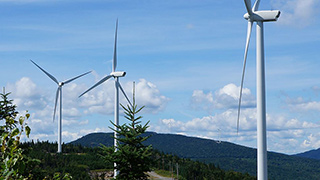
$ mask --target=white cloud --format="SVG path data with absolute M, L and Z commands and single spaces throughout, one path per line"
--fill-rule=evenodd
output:
M 305 139 L 301 145 L 302 147 L 307 148 L 319 148 L 320 146 L 320 133 L 314 133 L 316 134 L 311 134 L 306 138 L 308 139 Z
M 301 149 L 299 147 L 299 140 L 298 140 L 295 138 L 287 138 L 283 139 L 274 137 L 268 133 L 268 150 L 272 150 L 273 152 L 276 148 L 277 151 L 282 153 L 293 154 L 297 153 L 297 149 L 300 153 L 301 151 Z
M 19 111 L 29 110 L 29 113 L 36 112 L 37 116 L 35 117 L 45 119 L 52 118 L 54 107 L 55 95 L 56 95 L 55 91 L 46 92 L 45 90 L 38 87 L 36 85 L 31 79 L 27 77 L 23 77 L 14 84 L 7 84 L 7 92 L 12 92 L 12 96 L 9 98 L 12 98 L 17 106 Z M 85 89 L 85 85 L 78 85 L 74 83 L 63 86 L 62 94 L 63 98 L 62 97 L 63 117 L 66 118 L 77 118 L 81 116 L 81 113 L 78 108 L 82 106 L 81 105 L 78 95 L 80 94 L 81 90 Z M 59 111 L 59 98 L 58 101 L 56 115 L 58 115 Z
M 202 109 L 208 111 L 212 110 L 214 105 L 214 98 L 212 92 L 205 93 L 201 90 L 194 90 L 192 95 L 191 102 L 191 107 L 195 109 Z
M 42 134 L 44 133 L 49 134 L 53 134 L 57 127 L 56 128 L 57 121 L 53 122 L 52 119 L 48 120 L 44 120 L 40 119 L 34 117 L 34 114 L 32 114 L 30 118 L 27 122 L 31 129 L 31 134 Z
M 237 117 L 237 109 L 229 109 L 213 116 L 206 116 L 199 118 L 194 118 L 185 122 L 173 119 L 161 119 L 160 122 L 161 127 L 152 127 L 153 129 L 157 129 L 157 132 L 162 132 L 181 133 L 192 136 L 209 138 L 210 139 L 217 139 L 225 141 L 229 141 L 239 143 L 247 146 L 256 147 L 256 130 L 257 126 L 256 115 L 256 108 L 247 108 L 242 111 L 240 118 L 240 127 L 238 135 L 237 132 L 237 125 L 236 121 Z M 320 125 L 304 121 L 294 118 L 288 118 L 282 115 L 267 114 L 267 128 L 268 150 L 277 150 L 278 152 L 295 153 L 302 149 L 304 150 L 308 146 L 313 148 L 318 147 L 318 140 L 320 144 L 320 132 L 316 139 L 309 137 L 308 139 L 300 149 L 295 148 L 304 142 L 304 138 L 309 131 L 317 131 Z
M 281 12 L 281 17 L 279 18 L 279 22 L 287 25 L 291 25 L 301 27 L 307 26 L 308 25 L 315 21 L 315 17 L 317 17 L 319 13 L 319 9 L 320 1 L 318 0 L 272 0 L 273 7 L 278 8 Z
M 144 112 L 153 113 L 157 113 L 160 111 L 164 110 L 168 101 L 170 99 L 160 94 L 160 92 L 155 85 L 150 82 L 149 82 L 144 79 L 140 79 L 138 83 L 136 85 L 136 100 L 137 104 L 141 106 L 145 106 Z
M 180 131 L 184 131 L 186 130 L 184 126 L 185 126 L 185 123 L 181 122 L 182 121 L 177 121 L 173 119 L 163 119 L 161 120 L 160 120 L 162 124 L 163 124 L 169 128 L 171 131 L 171 127 L 173 129 L 180 129 Z
M 201 109 L 209 111 L 211 111 L 215 108 L 222 109 L 236 108 L 238 107 L 239 97 L 240 87 L 238 87 L 234 84 L 231 83 L 216 91 L 215 90 L 214 96 L 212 92 L 210 92 L 206 93 L 201 90 L 195 90 L 192 95 L 191 102 L 191 107 L 195 108 L 196 109 Z M 244 108 L 251 108 L 255 106 L 255 101 L 253 95 L 252 95 L 250 90 L 246 88 L 243 88 L 242 94 L 242 98 L 241 107 Z
M 171 128 L 173 130 L 171 131 L 179 132 L 183 131 L 184 132 L 192 132 L 197 131 L 208 132 L 215 131 L 218 129 L 223 129 L 224 131 L 235 132 L 236 132 L 237 122 L 237 111 L 233 109 L 230 109 L 214 116 L 205 116 L 201 118 L 194 118 L 189 121 L 184 122 L 175 120 L 173 119 L 162 119 L 160 120 L 161 124 Z M 240 120 L 241 125 L 240 123 L 241 130 L 247 131 L 250 130 L 255 130 L 256 125 L 255 114 L 255 109 L 245 109 L 242 114 Z
M 84 129 L 80 130 L 80 134 L 78 135 L 84 136 L 82 135 L 86 135 L 90 133 L 104 132 L 108 132 L 112 131 L 108 128 L 98 128 L 100 127 L 93 129 Z
M 77 97 L 88 88 L 86 85 L 73 83 L 68 84 L 63 87 L 62 109 L 63 117 L 63 140 L 65 143 L 88 133 L 97 132 L 108 132 L 108 129 L 103 129 L 99 128 L 95 129 L 87 129 L 79 130 L 79 128 L 83 128 L 89 124 L 89 119 L 81 120 L 83 115 L 94 114 L 98 113 L 103 114 L 113 114 L 114 110 L 114 80 L 108 81 L 80 98 Z M 31 139 L 35 139 L 56 141 L 57 133 L 57 128 L 59 109 L 59 104 L 58 102 L 55 121 L 52 121 L 53 115 L 55 95 L 55 89 L 49 92 L 39 87 L 28 77 L 23 77 L 15 83 L 7 85 L 6 92 L 12 92 L 10 98 L 14 99 L 14 103 L 19 107 L 18 111 L 23 112 L 28 109 L 31 114 L 31 118 L 27 122 L 31 128 L 32 134 Z M 154 84 L 143 79 L 140 79 L 138 83 L 136 83 L 136 100 L 138 105 L 145 105 L 144 113 L 156 113 L 163 110 L 169 100 L 167 97 L 163 96 Z M 130 82 L 122 84 L 123 89 L 127 92 L 128 97 L 132 100 L 132 83 Z M 120 94 L 120 101 L 123 105 L 128 103 L 122 94 Z M 72 127 L 78 127 L 75 129 Z
M 9 97 L 14 99 L 14 103 L 18 106 L 19 109 L 23 109 L 25 110 L 30 108 L 35 109 L 41 109 L 47 106 L 47 102 L 48 100 L 43 94 L 43 93 L 30 78 L 26 77 L 23 77 L 14 84 L 8 84 L 7 87 L 6 91 L 12 93 L 12 96 Z
M 220 108 L 234 108 L 238 107 L 238 104 L 240 92 L 240 87 L 238 87 L 234 84 L 228 84 L 216 92 L 216 102 L 215 107 Z M 253 96 L 252 95 L 250 90 L 246 88 L 243 88 L 242 93 L 242 97 L 241 106 L 242 108 L 247 107 L 254 107 L 255 105 L 255 101 Z
M 63 113 L 64 117 L 69 118 L 73 118 L 71 119 L 77 118 L 81 116 L 81 112 L 76 108 L 72 107 L 74 108 L 70 108 L 64 109 Z
M 305 100 L 305 99 L 301 97 L 295 98 L 289 98 L 288 96 L 285 102 L 286 102 L 288 107 L 291 111 L 300 112 L 308 112 L 313 111 L 320 112 L 320 102 L 318 101 Z
M 63 92 L 64 96 L 63 103 L 63 107 L 80 107 L 85 109 L 86 114 L 98 113 L 105 114 L 112 114 L 114 110 L 114 84 L 113 80 L 109 80 L 84 95 L 80 98 L 77 96 L 89 88 L 82 84 L 78 84 L 72 83 L 64 87 Z M 142 105 L 146 106 L 144 112 L 151 113 L 157 113 L 165 108 L 166 104 L 170 99 L 160 94 L 160 92 L 155 85 L 149 82 L 144 79 L 140 79 L 136 86 L 136 101 L 138 105 Z M 129 98 L 132 99 L 132 83 L 129 82 L 121 85 Z M 127 102 L 120 90 L 120 104 L 127 104 Z M 69 116 L 74 116 L 78 115 L 75 108 L 71 108 L 66 110 L 71 111 Z
M 95 113 L 112 114 L 114 111 L 114 81 L 108 81 L 102 85 L 102 88 L 97 88 L 97 90 L 93 90 L 81 97 L 81 106 L 87 108 L 84 112 L 88 114 L 91 113 Z M 157 113 L 165 108 L 169 98 L 166 97 L 160 94 L 160 92 L 155 85 L 149 82 L 144 79 L 140 79 L 138 83 L 136 83 L 136 104 L 140 106 L 145 106 L 144 113 Z M 132 82 L 125 83 L 121 85 L 132 103 Z M 126 100 L 120 90 L 120 103 L 124 105 L 128 104 Z
M 62 133 L 62 137 L 64 140 L 64 142 L 66 142 L 77 139 L 81 137 L 78 132 L 63 131 Z
M 295 118 L 292 118 L 290 119 L 282 115 L 271 115 L 267 114 L 267 126 L 268 130 L 273 131 L 279 131 L 291 129 L 291 130 L 300 129 L 319 128 L 320 126 L 320 125 L 309 122 L 303 121 L 301 121 Z
M 305 111 L 313 110 L 314 111 L 320 111 L 320 102 L 313 101 L 311 102 L 307 102 L 295 105 L 293 108 L 296 110 Z

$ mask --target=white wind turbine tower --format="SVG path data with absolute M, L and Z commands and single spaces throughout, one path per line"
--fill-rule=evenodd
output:
M 46 71 L 34 62 L 35 61 L 29 60 L 35 65 L 42 71 L 51 79 L 56 83 L 57 83 L 58 86 L 56 94 L 54 110 L 53 119 L 54 122 L 56 110 L 57 104 L 57 102 L 60 95 L 60 106 L 59 104 L 60 109 L 59 113 L 58 130 L 58 148 L 57 152 L 60 153 L 62 152 L 61 144 L 62 140 L 62 86 L 71 82 L 91 72 L 91 71 L 85 73 L 68 80 L 60 82 L 53 76 Z
M 120 89 L 127 100 L 131 106 L 133 106 L 132 105 L 129 99 L 125 93 L 125 92 L 120 84 L 119 79 L 119 77 L 124 77 L 126 74 L 126 72 L 118 71 L 116 71 L 117 61 L 117 50 L 116 52 L 117 44 L 117 35 L 118 23 L 118 19 L 116 22 L 115 38 L 114 49 L 113 61 L 112 66 L 112 72 L 108 75 L 103 78 L 98 82 L 79 96 L 80 97 L 87 93 L 88 92 L 93 89 L 97 86 L 103 83 L 109 79 L 113 77 L 115 81 L 115 95 L 114 114 L 114 119 L 115 125 L 119 125 L 119 87 Z M 114 137 L 115 137 L 114 141 L 114 145 L 117 152 L 117 144 L 118 142 L 116 138 L 117 138 L 117 134 L 118 133 L 114 132 Z M 118 173 L 118 172 L 115 168 L 114 170 L 114 177 L 116 177 Z M 116 126 L 115 128 L 116 132 L 118 129 Z M 116 163 L 114 163 L 114 167 L 116 167 Z
M 257 173 L 258 180 L 268 180 L 267 169 L 267 153 L 266 130 L 266 113 L 265 90 L 265 78 L 264 55 L 264 45 L 263 24 L 264 22 L 273 21 L 277 21 L 280 15 L 280 10 L 264 11 L 258 11 L 260 0 L 256 0 L 252 8 L 251 7 L 251 0 L 244 0 L 247 12 L 243 17 L 248 20 L 248 26 L 246 42 L 243 68 L 241 84 L 240 93 L 238 112 L 237 127 L 237 133 L 239 129 L 239 121 L 240 111 L 242 92 L 246 62 L 251 32 L 253 23 L 255 22 L 257 23 L 256 30 L 256 45 L 257 81 L 257 167 Z

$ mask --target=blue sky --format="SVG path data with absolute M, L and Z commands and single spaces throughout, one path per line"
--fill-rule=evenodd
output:
M 255 52 L 255 25 L 249 50 L 239 134 L 236 133 L 237 106 L 242 69 L 247 23 L 243 16 L 246 11 L 243 1 L 236 0 L 224 1 L 169 0 L 163 1 L 93 0 L 69 1 L 57 0 L 53 1 L 41 0 L 0 0 L 0 59 L 1 65 L 0 84 L 10 91 L 21 112 L 28 110 L 32 114 L 29 124 L 32 128 L 31 139 L 57 141 L 57 121 L 52 122 L 53 108 L 57 85 L 29 61 L 31 59 L 61 81 L 68 79 L 90 70 L 92 73 L 63 87 L 63 142 L 69 142 L 92 132 L 111 132 L 109 120 L 113 120 L 113 80 L 109 81 L 79 99 L 80 94 L 110 72 L 113 53 L 115 22 L 119 18 L 118 41 L 118 70 L 125 70 L 127 74 L 120 82 L 130 97 L 132 90 L 132 82 L 136 81 L 137 104 L 147 106 L 141 113 L 144 123 L 150 120 L 150 130 L 162 133 L 176 133 L 231 142 L 256 148 L 256 136 L 255 101 L 256 97 Z M 265 23 L 265 43 L 266 65 L 268 145 L 268 150 L 291 154 L 320 147 L 320 96 L 319 48 L 320 44 L 320 2 L 316 0 L 261 0 L 260 9 L 278 9 L 282 12 L 278 22 Z M 126 122 L 121 115 L 120 123 Z M 120 96 L 121 102 L 125 103 L 124 97 Z

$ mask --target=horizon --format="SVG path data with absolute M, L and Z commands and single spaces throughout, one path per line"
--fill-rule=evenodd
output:
M 150 131 L 161 133 L 181 134 L 189 136 L 225 141 L 249 147 L 256 148 L 256 115 L 255 24 L 252 32 L 244 84 L 239 131 L 237 136 L 237 109 L 246 37 L 247 22 L 242 16 L 247 12 L 243 1 L 215 2 L 205 0 L 200 3 L 196 0 L 184 1 L 122 1 L 83 0 L 78 2 L 38 0 L 15 0 L 11 1 L 3 0 L 0 4 L 0 20 L 2 24 L 0 36 L 0 61 L 3 69 L 0 73 L 0 85 L 13 94 L 8 97 L 13 100 L 21 114 L 27 109 L 31 115 L 29 122 L 31 129 L 30 139 L 57 142 L 58 130 L 58 118 L 52 122 L 57 85 L 29 61 L 32 60 L 60 81 L 68 79 L 92 70 L 91 73 L 64 86 L 62 90 L 63 100 L 63 113 L 62 142 L 69 142 L 92 132 L 111 132 L 109 120 L 113 121 L 114 89 L 113 79 L 109 80 L 80 98 L 77 97 L 111 71 L 116 20 L 119 19 L 117 48 L 118 62 L 117 69 L 126 71 L 127 75 L 119 80 L 130 99 L 132 99 L 132 82 L 136 81 L 136 99 L 138 106 L 146 106 L 140 114 L 144 123 L 150 120 Z M 295 0 L 288 2 L 280 0 L 263 0 L 260 5 L 260 9 L 279 9 L 281 13 L 279 20 L 273 23 L 265 23 L 264 37 L 265 41 L 267 132 L 267 143 L 268 151 L 290 154 L 294 154 L 320 148 L 320 142 L 320 98 L 320 80 L 319 63 L 320 2 L 316 0 Z M 119 118 L 121 124 L 125 122 L 122 112 Z M 120 102 L 126 104 L 125 98 L 120 94 Z M 301 6 L 302 1 L 307 4 Z

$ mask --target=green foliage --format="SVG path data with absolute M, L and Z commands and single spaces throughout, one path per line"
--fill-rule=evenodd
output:
M 152 144 L 152 148 L 168 154 L 174 154 L 182 158 L 187 158 L 209 164 L 211 163 L 224 170 L 248 173 L 252 176 L 256 176 L 257 163 L 256 154 L 257 154 L 256 149 L 246 147 L 226 142 L 217 143 L 217 142 L 213 140 L 189 137 L 183 135 L 167 134 L 160 134 L 152 132 L 148 132 L 144 134 L 151 137 L 143 143 L 146 145 Z M 307 180 L 312 179 L 320 179 L 320 161 L 318 160 L 299 157 L 272 152 L 268 152 L 268 177 L 271 179 L 303 179 Z M 91 133 L 73 142 L 75 144 L 80 144 L 88 146 L 94 146 L 97 144 L 101 143 L 107 146 L 112 146 L 112 133 Z M 162 163 L 161 160 L 157 162 L 157 168 L 162 168 Z
M 140 179 L 147 179 L 148 175 L 145 173 L 151 170 L 152 161 L 150 157 L 151 157 L 152 153 L 152 145 L 146 146 L 142 143 L 147 140 L 150 136 L 143 136 L 149 126 L 148 125 L 149 121 L 145 125 L 141 125 L 141 121 L 138 121 L 143 117 L 141 116 L 135 117 L 144 107 L 138 108 L 133 99 L 133 106 L 131 107 L 129 106 L 125 107 L 121 105 L 125 112 L 125 118 L 130 121 L 130 123 L 121 125 L 117 125 L 111 122 L 116 128 L 110 128 L 117 133 L 116 141 L 118 139 L 117 148 L 113 147 L 109 147 L 102 145 L 104 153 L 103 155 L 108 162 L 116 162 L 116 169 L 120 172 L 115 179 L 133 179 L 131 180 Z
M 43 142 L 36 142 L 36 144 L 32 141 L 21 144 L 21 148 L 26 149 L 26 155 L 33 158 L 37 158 L 41 160 L 38 168 L 33 172 L 36 179 L 52 179 L 57 178 L 64 179 L 68 178 L 85 180 L 89 180 L 91 179 L 89 174 L 91 170 L 100 169 L 111 169 L 114 165 L 111 163 L 105 163 L 103 159 L 97 154 L 101 154 L 102 152 L 100 148 L 92 148 L 84 147 L 80 145 L 67 144 L 63 144 L 64 153 L 56 153 L 57 143 Z
M 21 143 L 21 148 L 26 149 L 25 154 L 33 158 L 35 157 L 39 158 L 41 162 L 33 173 L 34 179 L 69 179 L 67 178 L 86 180 L 94 179 L 94 176 L 90 176 L 93 174 L 98 174 L 94 172 L 108 173 L 113 167 L 113 162 L 105 163 L 104 158 L 99 155 L 103 153 L 102 148 L 94 147 L 95 148 L 84 147 L 80 145 L 67 144 L 63 144 L 64 153 L 56 154 L 56 143 L 42 142 L 35 142 L 37 143 L 31 142 Z M 208 179 L 242 179 L 249 180 L 256 179 L 248 174 L 244 174 L 232 171 L 225 171 L 214 165 L 179 157 L 177 156 L 163 153 L 156 150 L 152 150 L 151 158 L 154 159 L 152 166 L 152 169 L 167 177 L 176 177 L 177 171 L 177 166 L 178 164 L 179 180 Z
M 199 161 L 194 161 L 190 159 L 182 158 L 177 157 L 179 156 L 162 153 L 158 151 L 154 151 L 153 157 L 156 161 L 153 168 L 158 169 L 156 172 L 165 176 L 166 177 L 177 177 L 177 173 L 180 180 L 198 180 L 213 179 L 222 180 L 226 179 L 235 180 L 241 179 L 246 180 L 252 180 L 257 179 L 247 173 L 241 173 L 233 171 L 227 171 L 223 170 L 211 163 L 207 164 Z
M 72 179 L 72 176 L 68 173 L 63 174 L 65 175 L 60 175 L 62 174 L 57 172 L 55 174 L 54 172 L 53 180 L 68 180 Z
M 303 157 L 307 158 L 320 160 L 320 148 L 312 150 L 297 154 L 295 156 Z
M 25 116 L 20 116 L 16 121 L 18 113 L 16 110 L 16 105 L 13 104 L 13 100 L 9 100 L 8 97 L 10 93 L 4 93 L 0 95 L 2 100 L 0 102 L 0 121 L 4 121 L 0 127 L 0 133 L 1 141 L 0 139 L 1 149 L 0 153 L 1 157 L 0 166 L 1 166 L 0 173 L 0 179 L 17 179 L 32 178 L 33 167 L 39 163 L 39 160 L 30 158 L 23 154 L 23 149 L 19 147 L 20 143 L 21 136 L 25 133 L 28 138 L 31 130 L 26 122 L 30 116 L 27 112 Z

